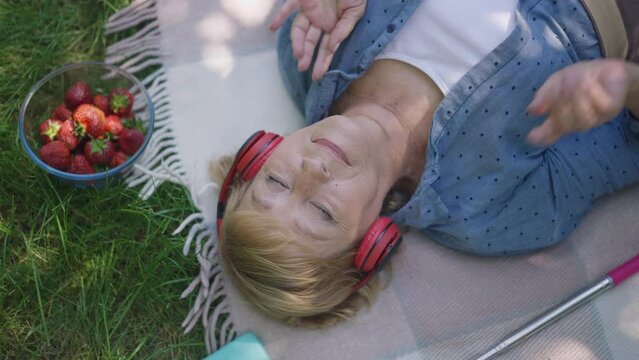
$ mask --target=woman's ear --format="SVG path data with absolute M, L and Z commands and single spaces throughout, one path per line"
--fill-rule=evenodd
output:
M 384 199 L 380 215 L 384 216 L 390 213 L 394 212 L 398 210 L 405 204 L 407 200 L 404 194 L 398 189 L 392 188 L 388 193 Z

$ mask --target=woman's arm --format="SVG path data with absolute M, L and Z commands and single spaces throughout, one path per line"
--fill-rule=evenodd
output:
M 549 145 L 555 142 L 562 136 L 568 133 L 588 130 L 609 121 L 626 106 L 634 115 L 639 115 L 639 65 L 621 60 L 615 59 L 600 59 L 591 61 L 577 63 L 567 67 L 550 76 L 536 94 L 528 109 L 531 114 L 536 115 L 547 114 L 547 118 L 543 124 L 533 129 L 528 135 L 528 142 L 542 146 Z
M 299 8 L 299 12 L 296 16 L 291 28 L 291 40 L 293 48 L 293 53 L 298 62 L 298 71 L 304 71 L 309 68 L 314 53 L 317 47 L 317 55 L 312 75 L 313 80 L 319 80 L 328 70 L 334 54 L 342 41 L 347 38 L 356 24 L 363 15 L 366 7 L 367 0 L 287 0 L 276 14 L 270 26 L 271 30 L 276 31 L 291 14 Z

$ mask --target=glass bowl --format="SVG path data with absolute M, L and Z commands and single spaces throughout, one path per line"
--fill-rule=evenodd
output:
M 53 71 L 37 82 L 30 90 L 20 109 L 18 130 L 21 143 L 30 158 L 40 167 L 50 174 L 64 182 L 69 183 L 79 188 L 93 187 L 102 188 L 112 181 L 119 179 L 124 172 L 129 169 L 146 148 L 153 133 L 154 121 L 154 107 L 150 96 L 142 84 L 132 75 L 118 67 L 100 62 L 85 62 L 66 65 Z M 142 122 L 146 130 L 144 140 L 140 148 L 121 165 L 107 170 L 90 174 L 75 174 L 59 170 L 50 166 L 40 159 L 38 152 L 40 146 L 39 125 L 44 121 L 50 118 L 53 110 L 64 101 L 65 90 L 78 81 L 86 82 L 92 88 L 92 97 L 99 93 L 107 96 L 109 90 L 116 87 L 122 87 L 128 89 L 134 97 L 134 105 L 132 111 L 136 118 Z

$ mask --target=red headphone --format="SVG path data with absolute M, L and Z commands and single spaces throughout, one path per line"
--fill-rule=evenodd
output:
M 228 191 L 237 174 L 242 181 L 248 181 L 254 178 L 268 158 L 283 139 L 280 135 L 259 131 L 252 135 L 237 152 L 234 162 L 223 183 L 219 194 L 217 210 L 217 231 L 220 236 Z M 354 292 L 360 288 L 383 266 L 402 239 L 399 230 L 389 217 L 380 217 L 371 225 L 361 241 L 354 260 L 354 267 L 365 275 L 362 280 L 354 287 Z

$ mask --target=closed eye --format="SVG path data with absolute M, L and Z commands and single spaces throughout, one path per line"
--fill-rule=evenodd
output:
M 321 214 L 322 219 L 328 221 L 333 222 L 334 220 L 333 215 L 332 217 L 331 213 L 321 206 L 315 203 L 313 203 L 313 207 L 314 206 L 318 209 Z
M 286 189 L 290 189 L 288 185 L 283 181 L 271 175 L 267 175 L 267 181 L 274 183 Z

